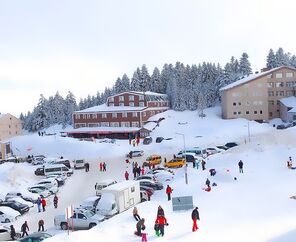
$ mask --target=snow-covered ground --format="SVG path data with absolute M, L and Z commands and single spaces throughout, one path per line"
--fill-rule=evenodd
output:
M 94 185 L 97 181 L 107 178 L 114 178 L 118 180 L 124 180 L 124 172 L 132 168 L 126 167 L 124 155 L 132 149 L 143 149 L 145 154 L 143 158 L 136 158 L 141 163 L 148 154 L 158 153 L 170 159 L 173 155 L 183 148 L 183 136 L 178 134 L 184 134 L 186 147 L 200 146 L 205 147 L 224 144 L 231 141 L 239 142 L 239 146 L 219 154 L 210 156 L 206 161 L 207 170 L 203 171 L 188 167 L 189 184 L 185 184 L 184 169 L 176 169 L 176 174 L 174 179 L 170 184 L 173 189 L 173 196 L 193 195 L 194 205 L 198 206 L 200 214 L 199 230 L 195 233 L 191 232 L 192 225 L 191 211 L 173 212 L 171 202 L 167 201 L 165 191 L 156 191 L 150 202 L 138 204 L 139 215 L 145 218 L 146 230 L 148 234 L 148 241 L 160 240 L 165 241 L 204 241 L 239 242 L 243 241 L 262 242 L 295 241 L 296 231 L 295 227 L 296 201 L 288 197 L 295 195 L 296 170 L 287 170 L 286 161 L 290 155 L 295 159 L 294 155 L 296 150 L 296 127 L 283 130 L 277 130 L 268 124 L 260 124 L 243 119 L 229 120 L 221 120 L 219 107 L 206 109 L 206 117 L 201 119 L 196 112 L 187 111 L 183 112 L 168 111 L 151 118 L 155 120 L 161 117 L 165 118 L 152 133 L 153 143 L 149 145 L 140 145 L 134 148 L 130 146 L 126 140 L 117 140 L 115 144 L 84 141 L 56 136 L 45 136 L 41 137 L 36 134 L 31 134 L 18 137 L 11 140 L 16 155 L 22 156 L 43 154 L 47 156 L 56 157 L 62 156 L 69 159 L 84 158 L 90 162 L 90 172 L 86 173 L 82 170 L 75 171 L 74 175 L 67 180 L 66 185 L 61 188 L 58 194 L 60 198 L 59 208 L 54 210 L 50 197 L 47 211 L 43 213 L 36 213 L 36 208 L 31 209 L 29 213 L 21 217 L 15 223 L 17 229 L 27 219 L 32 232 L 37 230 L 37 223 L 40 218 L 45 219 L 45 226 L 49 232 L 58 235 L 46 241 L 114 241 L 119 242 L 142 241 L 139 237 L 133 235 L 136 223 L 130 210 L 116 216 L 87 231 L 72 232 L 69 236 L 58 228 L 53 228 L 53 219 L 56 214 L 63 213 L 65 207 L 71 204 L 77 205 L 87 197 L 94 195 Z M 40 179 L 33 174 L 36 167 L 28 164 L 2 164 L 0 168 L 0 196 L 4 196 L 7 192 L 13 189 L 23 190 L 31 184 Z M 163 206 L 169 225 L 165 229 L 165 236 L 161 238 L 155 237 L 153 229 L 158 205 Z M 218 185 L 209 193 L 202 190 L 207 177 Z M 99 161 L 105 161 L 107 165 L 107 173 L 99 172 L 98 165 Z M 237 162 L 241 159 L 244 163 L 244 174 L 239 174 Z M 172 139 L 156 144 L 155 139 L 159 136 Z M 208 171 L 211 167 L 217 170 L 216 177 L 210 177 Z M 250 143 L 248 135 L 248 124 L 250 129 Z

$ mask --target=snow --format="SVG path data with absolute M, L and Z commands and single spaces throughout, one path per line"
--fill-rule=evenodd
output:
M 140 183 L 137 181 L 130 180 L 128 181 L 124 181 L 114 184 L 103 189 L 103 190 L 114 191 L 122 191 L 124 189 L 132 187 L 130 186 L 134 186 Z
M 295 161 L 296 145 L 296 127 L 283 130 L 277 130 L 269 124 L 250 121 L 250 143 L 248 139 L 248 121 L 244 119 L 226 120 L 221 119 L 221 110 L 218 106 L 205 110 L 206 118 L 198 118 L 198 113 L 189 111 L 177 112 L 170 110 L 154 116 L 153 120 L 163 117 L 165 118 L 151 134 L 153 141 L 150 145 L 140 145 L 136 148 L 144 151 L 144 156 L 132 159 L 141 165 L 148 155 L 156 153 L 170 160 L 178 151 L 183 149 L 184 142 L 186 147 L 211 147 L 233 141 L 238 142 L 239 146 L 211 156 L 206 159 L 206 168 L 205 172 L 188 165 L 188 184 L 185 184 L 184 169 L 174 169 L 175 173 L 174 179 L 169 183 L 173 190 L 173 197 L 189 195 L 193 197 L 194 206 L 198 206 L 201 219 L 198 223 L 199 229 L 194 234 L 191 230 L 192 223 L 191 216 L 191 211 L 173 212 L 171 202 L 167 200 L 165 190 L 155 191 L 149 202 L 137 204 L 139 215 L 144 218 L 149 241 L 193 241 L 214 242 L 218 241 L 237 242 L 264 242 L 295 241 L 296 229 L 295 231 L 296 200 L 290 198 L 295 192 L 296 170 L 287 169 L 286 161 L 290 155 Z M 54 215 L 63 214 L 66 207 L 70 205 L 77 206 L 86 198 L 95 195 L 94 185 L 98 180 L 111 179 L 122 181 L 126 170 L 131 174 L 131 164 L 125 164 L 125 155 L 131 148 L 127 140 L 117 140 L 115 144 L 90 142 L 56 136 L 45 136 L 41 137 L 36 134 L 29 134 L 11 139 L 12 145 L 16 155 L 23 156 L 34 154 L 42 154 L 54 157 L 62 156 L 72 159 L 84 157 L 90 164 L 90 173 L 83 170 L 75 170 L 73 176 L 68 178 L 65 185 L 61 187 L 59 193 L 59 205 L 57 209 L 53 208 L 51 196 L 47 201 L 48 207 L 45 213 L 37 213 L 35 208 L 30 210 L 28 214 L 21 216 L 14 224 L 17 229 L 26 219 L 30 225 L 30 232 L 37 231 L 37 223 L 40 218 L 45 219 L 45 226 L 48 232 L 57 235 L 45 241 L 62 242 L 98 241 L 96 240 L 121 242 L 142 241 L 133 234 L 136 228 L 136 222 L 132 216 L 132 208 L 101 223 L 93 229 L 87 231 L 67 232 L 53 226 Z M 31 184 L 42 178 L 34 175 L 35 166 L 28 164 L 5 163 L 0 166 L 0 196 L 5 196 L 8 191 L 18 189 L 23 190 Z M 158 205 L 163 206 L 169 225 L 165 229 L 165 237 L 156 239 L 153 228 Z M 218 184 L 209 192 L 202 191 L 207 179 Z M 100 172 L 97 165 L 104 160 L 107 165 L 107 172 Z M 244 174 L 239 173 L 237 164 L 240 159 L 244 162 Z M 172 140 L 164 140 L 160 143 L 155 143 L 155 138 L 159 136 L 166 138 L 171 136 Z M 218 173 L 212 178 L 207 171 L 214 167 Z M 33 150 L 27 151 L 28 145 Z M 184 140 L 182 136 L 175 133 L 184 134 Z
M 142 107 L 124 106 L 108 106 L 105 104 L 100 105 L 96 106 L 81 110 L 77 111 L 74 112 L 77 113 L 82 113 L 103 112 L 118 112 L 135 111 L 140 111 L 146 108 L 147 107 Z
M 288 97 L 280 99 L 280 102 L 286 106 L 286 107 L 295 108 L 296 106 L 296 98 L 295 96 L 292 96 Z
M 0 210 L 1 212 L 10 216 L 14 218 L 17 218 L 15 217 L 20 216 L 20 213 L 17 211 L 9 207 L 5 206 L 0 206 Z

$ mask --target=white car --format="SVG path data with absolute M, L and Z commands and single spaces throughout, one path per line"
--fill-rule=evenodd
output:
M 21 214 L 17 211 L 9 207 L 5 206 L 0 206 L 0 222 L 3 223 L 9 223 L 15 221 Z
M 32 186 L 28 188 L 32 189 L 30 188 L 36 188 L 42 190 L 47 190 L 52 194 L 56 194 L 59 190 L 57 186 L 52 186 L 44 184 L 43 185 L 39 184 L 37 184 Z
M 15 197 L 20 197 L 25 200 L 30 202 L 35 203 L 39 196 L 37 194 L 33 194 L 27 191 L 21 191 L 23 192 L 16 191 L 11 192 L 7 193 L 6 198 L 5 196 L 5 200 L 9 200 L 7 199 Z
M 48 189 L 44 189 L 33 187 L 29 188 L 28 189 L 28 190 L 30 193 L 37 194 L 40 196 L 44 197 L 45 198 L 50 197 L 48 196 L 52 195 L 50 191 Z
M 0 226 L 0 241 L 11 241 L 10 231 L 11 231 L 9 227 L 4 226 Z M 21 234 L 20 233 L 16 233 L 15 239 L 19 239 L 21 236 Z
M 93 211 L 94 212 L 96 211 L 96 207 L 101 197 L 102 196 L 92 196 L 94 197 L 89 197 L 84 200 L 80 206 L 80 208 L 81 208 Z
M 162 183 L 169 181 L 171 181 L 174 179 L 174 175 L 171 172 L 163 170 L 161 171 L 159 171 L 156 173 L 154 175 L 157 181 L 160 181 L 158 182 Z
M 43 179 L 36 183 L 36 185 L 43 185 L 49 188 L 56 186 L 57 188 L 58 184 L 58 183 L 56 179 L 52 178 L 47 178 Z
M 22 204 L 27 205 L 30 207 L 33 207 L 34 205 L 32 202 L 24 200 L 23 198 L 19 197 L 12 197 L 5 200 L 8 201 L 13 201 L 18 202 Z
M 131 151 L 127 154 L 126 155 L 127 158 L 139 157 L 143 156 L 144 152 L 143 150 L 133 150 L 135 151 Z
M 208 156 L 211 155 L 218 153 L 219 153 L 223 150 L 216 147 L 209 147 L 205 149 L 207 150 L 206 151 Z

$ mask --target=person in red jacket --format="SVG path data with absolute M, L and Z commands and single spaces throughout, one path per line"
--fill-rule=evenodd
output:
M 126 170 L 125 175 L 125 179 L 128 180 L 129 180 L 129 174 Z
M 155 222 L 156 226 L 157 225 L 160 232 L 160 235 L 163 236 L 164 236 L 164 226 L 167 225 L 168 225 L 166 218 L 162 215 L 158 216 L 157 217 L 157 218 Z
M 166 192 L 168 199 L 169 202 L 171 199 L 171 194 L 173 190 L 169 185 L 167 185 Z
M 45 212 L 46 202 L 47 201 L 43 198 L 41 199 L 41 203 L 43 210 L 43 212 Z

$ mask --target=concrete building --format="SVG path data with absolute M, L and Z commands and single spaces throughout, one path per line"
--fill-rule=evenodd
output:
M 253 120 L 262 121 L 281 117 L 280 106 L 280 100 L 284 98 L 293 96 L 295 95 L 296 73 L 296 69 L 289 67 L 283 66 L 247 76 L 220 89 L 221 96 L 222 118 L 228 119 L 239 118 L 245 118 L 249 120 Z
M 67 132 L 69 136 L 78 137 L 95 137 L 128 138 L 129 133 L 134 133 L 141 132 L 141 137 L 149 135 L 149 130 L 145 130 L 144 126 L 149 118 L 156 114 L 163 112 L 169 109 L 169 103 L 167 95 L 151 92 L 142 92 L 130 91 L 111 96 L 107 99 L 106 104 L 104 104 L 97 106 L 74 112 L 73 117 L 73 122 L 74 130 L 69 131 Z
M 6 114 L 0 114 L 0 142 L 8 139 L 22 134 L 22 121 L 19 119 L 8 113 Z

